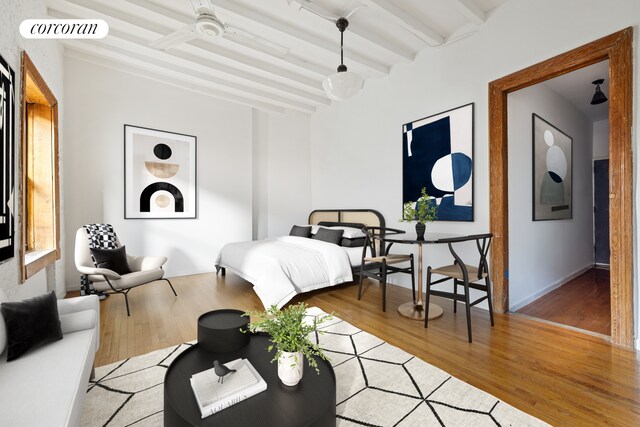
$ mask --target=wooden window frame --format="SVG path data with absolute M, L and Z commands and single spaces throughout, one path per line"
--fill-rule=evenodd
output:
M 21 284 L 35 274 L 60 259 L 60 203 L 59 180 L 59 149 L 58 126 L 58 101 L 35 66 L 26 52 L 22 52 L 21 71 L 21 154 L 20 205 L 21 233 L 20 257 Z M 41 96 L 40 104 L 47 105 L 51 108 L 52 128 L 53 163 L 52 168 L 53 175 L 54 217 L 54 234 L 53 238 L 54 248 L 33 260 L 27 262 L 28 221 L 26 215 L 28 202 L 25 191 L 28 187 L 27 178 L 27 125 L 27 75 L 38 89 Z
M 633 96 L 633 58 L 632 54 L 633 27 L 622 30 L 489 83 L 489 146 L 490 168 L 490 223 L 494 239 L 491 258 L 491 265 L 494 289 L 494 311 L 503 312 L 509 311 L 509 283 L 506 273 L 509 267 L 508 190 L 508 169 L 507 94 L 605 60 L 609 59 L 609 115 L 610 129 L 609 142 L 610 164 L 609 172 L 610 230 L 611 342 L 629 348 L 633 347 L 634 329 L 633 292 L 633 244 L 635 237 L 633 230 L 632 114 Z

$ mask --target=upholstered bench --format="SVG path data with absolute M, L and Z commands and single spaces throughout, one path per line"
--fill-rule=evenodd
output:
M 79 425 L 89 379 L 92 372 L 95 354 L 99 346 L 99 298 L 95 295 L 56 301 L 61 325 L 63 338 L 57 341 L 42 345 L 27 352 L 15 360 L 7 361 L 7 335 L 5 321 L 0 314 L 0 424 L 10 426 L 75 426 Z M 7 301 L 4 293 L 0 290 L 0 303 Z

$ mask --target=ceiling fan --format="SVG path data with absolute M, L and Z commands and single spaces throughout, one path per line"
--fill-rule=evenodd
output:
M 194 9 L 195 15 L 195 22 L 185 26 L 165 36 L 151 42 L 149 46 L 156 49 L 165 50 L 175 46 L 197 38 L 224 38 L 245 46 L 276 56 L 283 57 L 287 55 L 289 49 L 267 40 L 254 34 L 230 25 L 221 21 L 216 15 L 210 0 L 188 0 Z

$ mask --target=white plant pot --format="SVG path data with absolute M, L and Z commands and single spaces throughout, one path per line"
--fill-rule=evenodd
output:
M 300 352 L 284 352 L 284 350 L 278 360 L 278 375 L 283 384 L 290 386 L 296 386 L 303 377 L 303 362 L 304 355 Z

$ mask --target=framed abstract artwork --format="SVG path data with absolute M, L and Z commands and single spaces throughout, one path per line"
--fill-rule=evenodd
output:
M 193 136 L 135 126 L 125 124 L 124 129 L 125 148 L 125 219 L 165 219 L 196 218 L 197 200 L 196 146 L 197 138 Z
M 0 140 L 2 144 L 0 155 L 2 182 L 2 199 L 0 209 L 0 263 L 14 256 L 15 223 L 14 216 L 14 186 L 15 164 L 15 74 L 1 55 L 0 57 Z
M 547 220 L 572 219 L 572 138 L 533 112 L 532 116 L 533 142 L 533 190 L 532 217 L 534 221 Z
M 470 103 L 441 113 L 417 120 L 403 125 L 403 204 L 420 198 L 422 188 L 426 188 L 426 192 L 437 206 L 437 221 L 474 221 L 473 196 L 473 155 L 474 131 L 473 118 L 474 104 Z

